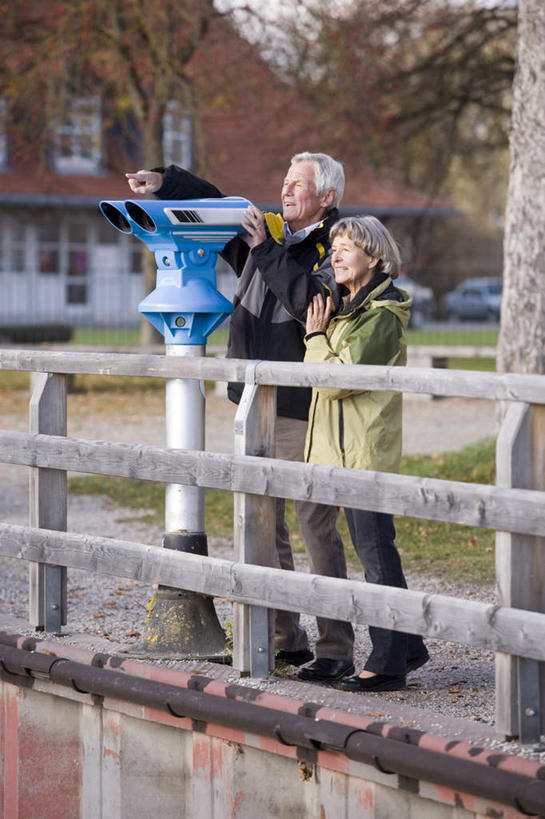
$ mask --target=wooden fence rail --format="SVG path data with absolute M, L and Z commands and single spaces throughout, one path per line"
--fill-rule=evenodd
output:
M 98 442 L 0 429 L 0 461 L 32 467 L 72 471 L 228 490 L 235 492 L 316 502 L 462 524 L 489 529 L 545 536 L 545 496 L 543 492 L 388 473 L 347 469 L 279 460 L 270 458 L 184 450 L 167 450 L 155 447 L 122 443 Z
M 6 556 L 97 572 L 153 584 L 157 583 L 208 594 L 259 607 L 278 608 L 391 629 L 401 629 L 438 639 L 472 645 L 545 661 L 545 614 L 446 596 L 297 572 L 287 572 L 275 568 L 246 564 L 125 541 L 0 523 L 0 553 Z
M 86 568 L 228 597 L 234 601 L 234 666 L 265 674 L 273 661 L 272 642 L 263 650 L 271 631 L 270 610 L 276 607 L 396 629 L 492 648 L 497 652 L 497 724 L 500 731 L 530 741 L 545 733 L 545 640 L 545 550 L 545 376 L 370 366 L 344 366 L 131 354 L 0 350 L 0 368 L 41 373 L 33 385 L 30 433 L 0 430 L 0 461 L 31 467 L 31 528 L 0 525 L 0 552 L 31 561 L 30 622 L 50 628 L 65 621 L 66 567 Z M 278 385 L 380 390 L 492 399 L 509 402 L 497 444 L 498 486 L 492 486 L 303 464 L 270 458 L 274 450 L 275 394 Z M 499 606 L 276 570 L 271 567 L 274 555 L 274 497 L 299 499 L 495 529 Z M 234 455 L 228 455 L 66 438 L 66 377 L 75 373 L 239 381 L 246 385 L 236 416 Z M 117 541 L 64 534 L 66 523 L 66 474 L 69 470 L 231 490 L 235 497 L 234 564 Z
M 545 378 L 538 375 L 502 374 L 461 370 L 447 370 L 405 367 L 389 367 L 369 365 L 344 365 L 314 364 L 210 358 L 180 358 L 156 355 L 81 353 L 15 350 L 0 348 L 0 369 L 22 370 L 34 372 L 117 375 L 162 378 L 184 378 L 248 383 L 247 370 L 251 365 L 254 384 L 278 386 L 340 387 L 365 390 L 390 390 L 400 392 L 431 393 L 438 395 L 525 402 L 535 404 L 545 404 Z

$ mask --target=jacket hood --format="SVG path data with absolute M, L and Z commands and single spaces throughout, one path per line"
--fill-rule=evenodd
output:
M 410 319 L 410 308 L 413 302 L 412 297 L 404 291 L 394 286 L 391 278 L 378 273 L 369 283 L 361 288 L 356 295 L 332 320 L 346 318 L 360 312 L 378 308 L 384 308 L 390 310 L 398 319 L 405 330 Z

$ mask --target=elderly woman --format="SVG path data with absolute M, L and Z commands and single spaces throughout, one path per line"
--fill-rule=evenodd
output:
M 308 307 L 305 342 L 306 346 L 305 362 L 351 364 L 402 365 L 406 363 L 406 345 L 404 334 L 409 318 L 410 297 L 392 284 L 399 272 L 400 258 L 396 243 L 382 223 L 372 216 L 344 218 L 331 228 L 332 252 L 331 260 L 337 284 L 344 286 L 347 296 L 343 307 L 333 315 L 331 302 L 317 295 Z M 349 468 L 393 472 L 399 471 L 402 429 L 402 396 L 398 392 L 319 388 L 313 390 L 306 444 L 305 458 L 308 462 Z M 397 690 L 406 687 L 406 673 L 423 665 L 430 658 L 421 637 L 374 627 L 369 627 L 372 650 L 360 674 L 346 678 L 339 683 L 344 690 L 367 692 Z M 353 545 L 364 568 L 366 580 L 372 583 L 407 588 L 395 540 L 395 531 L 392 514 L 352 509 L 344 509 Z

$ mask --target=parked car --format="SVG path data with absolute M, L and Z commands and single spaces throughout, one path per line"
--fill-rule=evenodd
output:
M 446 294 L 443 302 L 447 318 L 462 320 L 467 319 L 499 321 L 502 292 L 502 279 L 490 277 L 466 279 L 452 291 Z
M 394 284 L 401 289 L 408 293 L 413 299 L 413 304 L 411 308 L 411 315 L 409 323 L 409 327 L 416 329 L 422 326 L 424 322 L 430 319 L 432 315 L 434 303 L 433 291 L 428 287 L 419 284 L 404 273 L 400 273 Z

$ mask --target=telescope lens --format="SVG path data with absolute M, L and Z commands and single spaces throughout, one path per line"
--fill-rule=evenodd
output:
M 127 211 L 132 219 L 144 230 L 151 232 L 156 232 L 156 226 L 153 220 L 143 208 L 134 202 L 128 201 L 125 204 Z
M 132 231 L 131 225 L 122 212 L 111 204 L 107 202 L 100 203 L 100 209 L 107 220 L 118 230 L 125 233 L 131 233 Z

